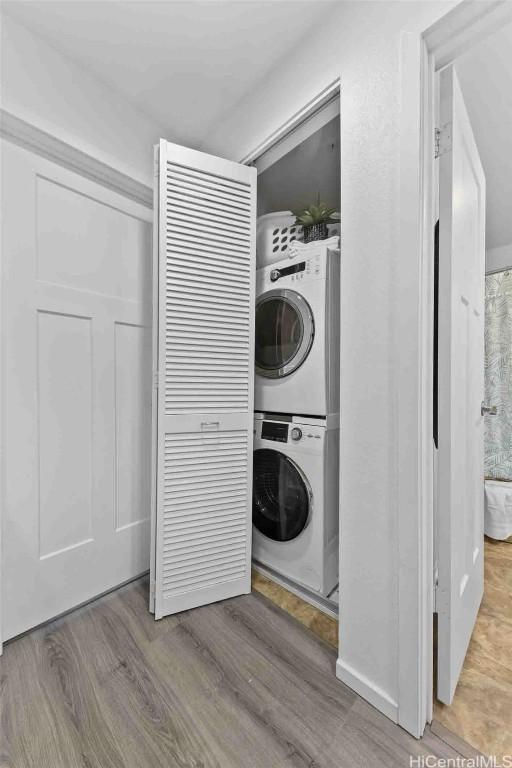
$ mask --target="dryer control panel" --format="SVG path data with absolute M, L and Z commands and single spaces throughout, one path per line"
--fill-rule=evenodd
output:
M 271 287 L 298 287 L 302 281 L 315 279 L 325 280 L 327 276 L 327 262 L 329 251 L 325 246 L 320 246 L 308 255 L 297 256 L 276 262 L 257 271 L 259 293 Z

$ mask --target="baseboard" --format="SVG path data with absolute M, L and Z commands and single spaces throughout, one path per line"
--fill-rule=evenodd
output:
M 98 600 L 99 600 L 107 595 L 120 589 L 135 581 L 142 579 L 149 575 L 149 570 L 145 570 L 140 573 L 125 580 L 120 583 L 113 586 L 98 594 L 93 596 L 74 606 L 18 634 L 3 640 L 4 646 L 48 625 Z
M 398 724 L 398 704 L 383 690 L 374 684 L 367 678 L 359 673 L 355 669 L 338 658 L 336 665 L 336 676 L 339 679 L 374 707 L 394 722 Z

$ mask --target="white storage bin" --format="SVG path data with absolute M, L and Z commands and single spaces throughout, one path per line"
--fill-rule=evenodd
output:
M 261 215 L 257 220 L 257 269 L 269 265 L 286 258 L 290 244 L 295 240 L 303 242 L 303 231 L 301 225 L 295 225 L 295 217 L 290 210 Z M 340 225 L 338 223 L 328 225 L 329 237 L 340 234 Z
M 295 216 L 289 211 L 271 213 L 258 217 L 257 224 L 257 266 L 262 267 L 273 263 L 285 257 L 290 243 L 296 240 L 303 241 L 302 227 L 295 225 Z

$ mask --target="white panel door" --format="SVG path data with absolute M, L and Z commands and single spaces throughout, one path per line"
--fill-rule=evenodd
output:
M 439 414 L 438 503 L 437 516 L 439 581 L 437 591 L 438 631 L 438 698 L 447 704 L 451 703 L 477 615 L 483 592 L 483 541 L 484 487 L 483 420 L 481 409 L 484 393 L 484 316 L 485 244 L 485 179 L 455 71 L 451 66 L 440 73 L 440 122 L 443 133 L 439 163 L 439 250 L 440 272 L 439 311 Z
M 2 142 L 2 275 L 4 478 L 2 599 L 4 638 L 12 637 L 142 573 L 149 568 L 151 397 L 151 216 L 147 209 L 17 146 Z
M 153 586 L 155 618 L 250 591 L 253 404 L 253 378 L 256 169 L 161 141 L 158 152 L 158 219 L 159 246 L 155 251 L 159 278 L 158 333 L 156 337 L 156 366 L 158 374 L 156 464 L 156 506 Z

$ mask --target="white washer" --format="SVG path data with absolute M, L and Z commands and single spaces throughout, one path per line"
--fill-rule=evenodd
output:
M 339 431 L 337 426 L 331 427 L 325 420 L 255 414 L 253 486 L 253 559 L 299 584 L 326 597 L 338 583 L 338 534 L 339 527 L 338 486 L 338 459 Z
M 255 353 L 255 410 L 275 413 L 302 414 L 325 417 L 339 412 L 339 349 L 340 345 L 339 322 L 340 309 L 339 302 L 339 250 L 331 250 L 319 244 L 305 255 L 295 256 L 258 270 L 256 274 Z

